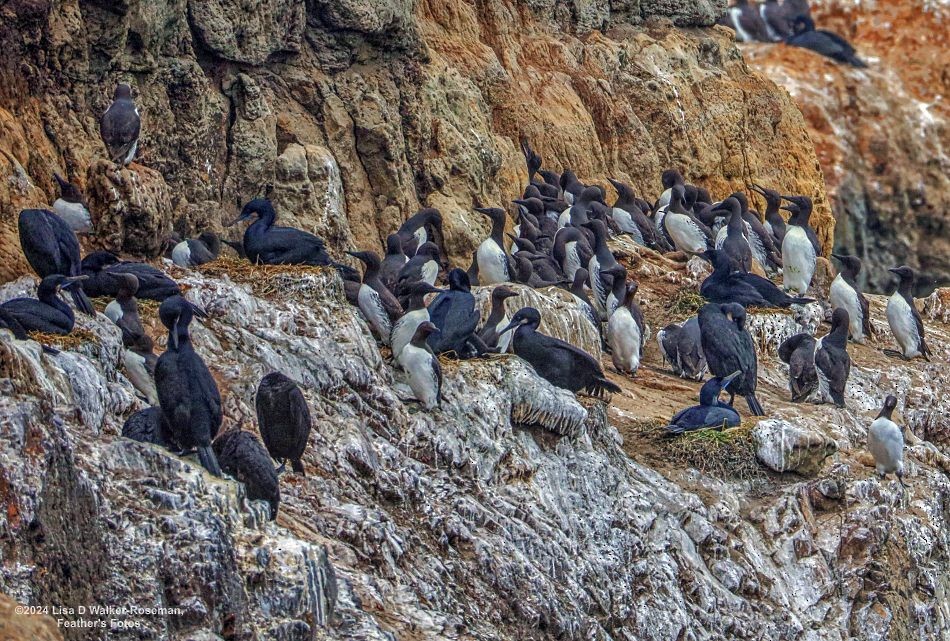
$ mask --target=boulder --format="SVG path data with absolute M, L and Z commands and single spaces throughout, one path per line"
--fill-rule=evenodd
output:
M 765 466 L 776 472 L 793 472 L 807 476 L 817 474 L 822 467 L 825 459 L 837 450 L 835 442 L 809 428 L 778 419 L 769 419 L 758 422 L 753 429 L 752 434 L 756 449 L 756 457 Z

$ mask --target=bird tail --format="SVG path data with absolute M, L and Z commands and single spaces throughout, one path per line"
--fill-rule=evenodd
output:
M 753 415 L 758 416 L 765 416 L 765 412 L 757 399 L 754 393 L 751 393 L 745 396 L 747 401 L 749 408 Z
M 847 60 L 848 63 L 857 68 L 865 68 L 869 65 L 855 55 L 853 53 Z
M 221 477 L 222 473 L 213 450 L 210 446 L 199 446 L 197 450 L 200 462 L 205 469 L 214 476 Z
M 291 461 L 292 470 L 297 474 L 304 476 L 306 476 L 305 470 L 301 460 L 298 458 Z
M 71 290 L 71 296 L 75 306 L 78 309 L 85 314 L 91 316 L 95 316 L 96 311 L 91 301 L 82 289 L 78 286 Z
M 815 299 L 803 297 L 790 297 L 790 304 L 795 304 L 802 305 L 814 302 Z
M 670 438 L 682 435 L 686 430 L 681 426 L 673 424 L 663 427 L 663 435 Z
M 586 389 L 590 394 L 599 398 L 604 398 L 609 394 L 619 393 L 622 391 L 620 387 L 603 377 L 597 377 Z

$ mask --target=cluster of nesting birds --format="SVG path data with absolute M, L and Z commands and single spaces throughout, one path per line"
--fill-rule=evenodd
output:
M 629 185 L 611 179 L 619 197 L 609 206 L 602 186 L 583 184 L 571 170 L 556 173 L 542 168 L 542 158 L 525 142 L 523 146 L 529 182 L 514 208 L 514 234 L 505 234 L 509 214 L 502 208 L 478 208 L 491 222 L 491 231 L 474 252 L 469 269 L 449 268 L 443 288 L 435 286 L 445 268 L 441 250 L 442 218 L 437 209 L 422 209 L 388 237 L 383 257 L 372 251 L 346 252 L 364 264 L 362 273 L 332 259 L 321 239 L 307 231 L 275 225 L 275 210 L 268 199 L 250 200 L 234 223 L 251 220 L 240 242 L 228 243 L 254 264 L 330 266 L 340 273 L 348 299 L 359 308 L 379 342 L 390 348 L 415 397 L 427 411 L 440 406 L 442 387 L 439 354 L 464 359 L 510 351 L 554 386 L 603 398 L 621 389 L 606 377 L 599 362 L 584 350 L 540 331 L 541 313 L 525 306 L 508 318 L 505 301 L 518 295 L 508 284 L 564 288 L 600 337 L 618 373 L 632 376 L 637 372 L 648 330 L 636 298 L 638 286 L 607 246 L 610 235 L 623 235 L 652 250 L 704 257 L 713 267 L 699 291 L 709 301 L 693 319 L 666 326 L 656 334 L 661 351 L 678 376 L 700 380 L 708 369 L 713 377 L 701 387 L 699 403 L 674 415 L 668 433 L 738 425 L 740 418 L 732 403 L 736 394 L 744 396 L 753 415 L 765 414 L 756 396 L 757 355 L 747 324 L 746 307 L 787 307 L 805 302 L 821 247 L 809 223 L 812 200 L 751 185 L 768 203 L 763 221 L 739 191 L 716 203 L 704 189 L 687 183 L 678 171 L 666 170 L 661 177 L 664 190 L 653 205 L 638 197 Z M 67 291 L 79 312 L 95 315 L 89 296 L 112 296 L 105 313 L 122 331 L 124 370 L 151 406 L 127 419 L 122 434 L 182 453 L 194 452 L 213 475 L 224 471 L 247 484 L 249 497 L 270 501 L 272 518 L 279 502 L 279 482 L 272 460 L 289 461 L 298 474 L 312 421 L 301 389 L 282 373 L 269 373 L 258 385 L 256 405 L 263 446 L 251 433 L 237 429 L 218 434 L 222 421 L 221 398 L 215 380 L 190 340 L 189 325 L 206 313 L 180 295 L 179 286 L 158 268 L 97 250 L 82 258 L 76 233 L 91 229 L 80 190 L 60 178 L 61 193 L 52 210 L 26 209 L 18 217 L 20 244 L 29 263 L 41 278 L 36 298 L 19 298 L 0 303 L 0 327 L 25 340 L 34 332 L 65 335 L 75 327 L 74 311 L 59 295 Z M 842 404 L 849 371 L 848 338 L 862 343 L 871 333 L 868 305 L 856 281 L 862 262 L 853 256 L 838 256 L 843 268 L 831 286 L 832 330 L 820 340 L 801 333 L 782 344 L 779 355 L 789 364 L 792 399 Z M 929 357 L 923 326 L 912 300 L 913 270 L 901 267 L 892 269 L 901 282 L 887 304 L 887 318 L 904 358 Z M 139 132 L 138 114 L 127 85 L 120 85 L 100 127 L 112 160 L 124 165 L 133 159 Z M 889 419 L 896 402 L 891 396 L 869 434 L 880 472 L 902 472 L 902 433 Z M 190 266 L 212 259 L 221 248 L 216 235 L 177 242 L 169 252 L 176 263 Z M 166 350 L 158 357 L 139 317 L 137 297 L 162 301 L 157 315 L 168 332 Z M 471 286 L 492 286 L 490 313 L 483 323 Z M 754 272 L 782 274 L 783 288 Z
M 830 31 L 816 29 L 807 0 L 766 0 L 762 2 L 751 2 L 747 0 L 735 0 L 719 22 L 735 30 L 737 39 L 743 42 L 783 42 L 790 45 L 809 49 L 836 61 L 859 67 L 867 66 L 856 54 L 855 49 L 841 36 Z

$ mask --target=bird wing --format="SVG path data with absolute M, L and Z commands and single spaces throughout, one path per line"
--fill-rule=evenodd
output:
M 909 305 L 916 325 L 918 336 L 918 351 L 926 357 L 929 357 L 931 352 L 925 341 L 924 327 L 921 318 L 912 298 Z
M 273 226 L 256 242 L 251 245 L 260 245 L 256 248 L 260 261 L 269 264 L 300 264 L 323 265 L 329 264 L 329 257 L 326 253 L 324 242 L 317 236 L 298 229 Z
M 810 341 L 815 342 L 814 338 L 808 334 L 804 333 L 799 333 L 785 340 L 778 348 L 778 354 L 781 360 L 786 363 L 790 363 L 793 354 L 803 343 L 806 344 Z
M 834 349 L 822 345 L 815 353 L 815 364 L 828 380 L 830 390 L 835 397 L 836 402 L 842 397 L 850 372 L 850 358 L 846 350 Z M 844 366 L 840 368 L 835 367 L 836 363 Z
M 871 338 L 872 334 L 872 329 L 869 308 L 869 302 L 862 292 L 858 292 L 858 298 L 862 313 L 862 328 L 865 338 Z

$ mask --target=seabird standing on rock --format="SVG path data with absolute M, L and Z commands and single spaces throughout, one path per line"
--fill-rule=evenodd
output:
M 609 272 L 619 265 L 607 245 L 607 228 L 601 220 L 593 220 L 585 223 L 585 227 L 593 232 L 595 238 L 594 242 L 593 253 L 587 265 L 591 289 L 593 294 L 592 301 L 599 312 L 606 317 L 606 303 L 609 291 L 609 285 L 603 277 L 601 272 Z
M 155 383 L 164 418 L 175 441 L 184 449 L 196 449 L 202 465 L 213 475 L 221 477 L 221 471 L 211 445 L 220 428 L 222 419 L 221 398 L 216 383 L 203 359 L 195 351 L 191 342 L 189 326 L 194 316 L 205 317 L 205 312 L 180 296 L 172 296 L 164 301 L 159 308 L 159 318 L 168 330 L 168 344 L 165 352 L 159 357 L 155 372 Z
M 740 425 L 742 419 L 732 406 L 721 402 L 719 398 L 721 391 L 729 386 L 742 373 L 737 371 L 723 378 L 715 377 L 710 379 L 702 386 L 699 396 L 699 405 L 683 409 L 672 417 L 669 425 L 665 428 L 667 436 L 674 436 L 696 430 L 715 427 L 721 429 Z
M 42 278 L 53 275 L 60 275 L 66 277 L 75 277 L 81 275 L 80 245 L 74 232 L 61 218 L 51 211 L 40 209 L 23 209 L 18 216 L 18 230 L 21 247 L 28 262 L 35 272 Z M 68 287 L 73 301 L 76 308 L 87 315 L 94 316 L 96 311 L 81 285 Z
M 824 30 L 816 30 L 814 22 L 809 16 L 800 16 L 792 22 L 792 33 L 784 41 L 789 45 L 809 49 L 825 57 L 860 68 L 867 67 L 866 63 L 858 57 L 853 46 L 837 34 Z
M 223 433 L 214 440 L 213 449 L 223 470 L 245 486 L 248 500 L 265 500 L 270 506 L 269 519 L 276 520 L 280 499 L 279 480 L 269 454 L 254 435 L 244 430 L 230 430 Z
M 684 200 L 685 191 L 683 185 L 674 185 L 668 209 L 662 220 L 662 225 L 666 233 L 672 240 L 677 250 L 690 254 L 700 254 L 709 247 L 709 239 L 706 232 L 692 215 L 685 209 Z
M 925 360 L 930 361 L 931 352 L 925 341 L 925 333 L 922 321 L 914 302 L 913 291 L 915 276 L 914 272 L 910 267 L 901 266 L 887 270 L 898 276 L 900 280 L 897 288 L 888 301 L 886 312 L 889 325 L 900 347 L 900 351 L 884 350 L 888 355 L 898 355 L 905 359 L 911 359 L 917 356 L 923 356 Z
M 764 227 L 772 236 L 774 243 L 780 246 L 783 242 L 786 231 L 786 225 L 785 221 L 779 212 L 781 207 L 781 195 L 777 192 L 773 190 L 764 188 L 754 183 L 751 186 L 752 189 L 763 196 L 766 201 L 766 210 L 764 216 L 765 220 Z
M 872 423 L 868 432 L 868 449 L 874 458 L 876 466 L 876 471 L 882 479 L 889 473 L 895 473 L 900 483 L 904 486 L 903 478 L 904 472 L 903 458 L 904 440 L 902 429 L 892 420 L 892 415 L 897 403 L 896 396 L 888 395 L 882 408 L 876 419 Z
M 504 248 L 504 241 L 506 213 L 502 208 L 478 208 L 474 210 L 483 214 L 489 218 L 492 223 L 490 235 L 479 246 L 477 250 L 477 257 L 479 269 L 479 280 L 482 285 L 493 285 L 511 281 L 511 271 L 509 267 L 509 258 Z
M 177 266 L 188 268 L 207 263 L 216 259 L 220 252 L 222 242 L 216 233 L 206 231 L 201 233 L 196 239 L 187 239 L 176 244 L 172 251 L 172 260 Z
M 782 196 L 792 204 L 781 208 L 791 212 L 782 244 L 783 288 L 787 291 L 793 291 L 802 295 L 806 293 L 811 283 L 820 250 L 816 235 L 808 223 L 812 208 L 811 198 L 802 196 Z
M 295 228 L 285 227 L 275 225 L 276 213 L 270 200 L 263 197 L 249 201 L 243 208 L 240 216 L 229 224 L 233 225 L 245 220 L 253 219 L 253 223 L 246 228 L 243 238 L 243 245 L 248 260 L 253 263 L 272 264 L 299 264 L 315 266 L 331 265 L 331 260 L 326 250 L 323 240 L 312 234 Z
M 440 212 L 434 208 L 424 208 L 404 222 L 396 233 L 400 238 L 404 253 L 410 257 L 415 255 L 418 248 L 427 242 L 433 242 L 437 241 L 436 234 L 441 235 L 442 231 L 442 218 Z
M 62 289 L 70 290 L 78 287 L 84 277 L 80 276 L 69 277 L 57 274 L 53 274 L 43 278 L 37 289 L 37 298 L 15 298 L 0 304 L 0 309 L 8 320 L 7 324 L 15 324 L 10 329 L 16 334 L 20 328 L 26 332 L 40 332 L 49 334 L 68 335 L 74 327 L 75 319 L 72 309 L 60 298 L 59 293 Z
M 613 313 L 622 303 L 626 297 L 627 291 L 627 269 L 618 263 L 613 268 L 606 270 L 602 270 L 602 274 L 607 274 L 610 278 L 611 285 L 605 305 L 605 318 L 609 320 Z
M 842 308 L 847 310 L 850 320 L 850 337 L 855 343 L 863 344 L 867 338 L 872 335 L 868 300 L 863 294 L 856 280 L 862 266 L 860 259 L 855 256 L 832 254 L 841 264 L 842 268 L 833 281 L 830 287 L 829 298 L 832 309 Z
M 393 323 L 403 315 L 403 309 L 396 297 L 382 283 L 379 279 L 379 270 L 381 262 L 377 254 L 371 251 L 346 252 L 364 263 L 364 271 L 361 286 L 358 293 L 358 305 L 361 311 L 381 342 L 385 345 L 390 345 Z
M 843 308 L 834 310 L 832 318 L 832 328 L 829 334 L 817 340 L 809 334 L 804 333 L 796 334 L 785 341 L 779 346 L 778 354 L 781 360 L 789 365 L 789 383 L 793 402 L 802 402 L 809 401 L 819 404 L 826 403 L 829 399 L 839 407 L 845 407 L 845 396 L 846 385 L 850 372 L 850 357 L 847 352 L 847 344 L 849 325 L 848 311 Z
M 578 269 L 584 268 L 586 274 L 588 265 L 593 255 L 593 251 L 586 237 L 577 227 L 566 227 L 556 231 L 552 256 L 568 279 L 573 280 Z
M 712 303 L 737 303 L 744 306 L 765 307 L 779 307 L 786 308 L 793 304 L 806 304 L 814 300 L 802 297 L 791 297 L 776 286 L 770 280 L 754 274 L 732 271 L 732 264 L 729 258 L 722 250 L 708 250 L 701 255 L 713 264 L 713 272 L 703 282 L 700 287 L 700 294 Z
M 698 318 L 694 316 L 681 325 L 675 324 L 670 324 L 658 332 L 657 339 L 664 360 L 669 363 L 674 373 L 683 378 L 700 380 L 707 369 L 707 364 L 702 350 L 701 335 Z
M 759 11 L 763 21 L 767 28 L 769 39 L 774 42 L 782 41 L 792 33 L 791 28 L 782 7 L 778 5 L 778 0 L 765 0 L 765 2 L 759 5 Z
M 404 314 L 394 323 L 391 335 L 391 347 L 394 360 L 398 363 L 399 356 L 403 349 L 411 340 L 419 324 L 430 320 L 429 312 L 425 303 L 425 296 L 430 293 L 440 293 L 445 290 L 436 288 L 424 281 L 416 281 L 404 287 L 403 294 L 407 304 L 407 308 Z
M 271 372 L 263 377 L 256 392 L 255 403 L 260 434 L 270 456 L 279 462 L 280 466 L 276 473 L 283 472 L 287 461 L 291 461 L 291 467 L 296 474 L 305 475 L 304 467 L 301 460 L 307 445 L 312 423 L 309 407 L 300 387 L 292 380 L 280 372 Z
M 438 358 L 429 345 L 429 341 L 439 334 L 439 330 L 432 322 L 426 321 L 418 325 L 410 342 L 402 351 L 399 357 L 399 363 L 402 369 L 407 372 L 409 385 L 418 401 L 422 404 L 425 409 L 430 410 L 441 404 L 442 373 Z
M 729 213 L 725 227 L 725 233 L 720 245 L 718 236 L 715 248 L 721 250 L 729 257 L 732 270 L 747 273 L 751 273 L 753 256 L 750 244 L 746 237 L 746 224 L 742 217 L 741 207 L 737 199 L 729 197 L 714 209 L 725 211 Z
M 644 215 L 637 202 L 632 188 L 625 183 L 612 179 L 608 179 L 618 192 L 618 196 L 611 210 L 611 215 L 614 222 L 622 232 L 628 234 L 639 244 L 650 247 L 656 247 L 655 230 L 652 222 Z
M 496 348 L 499 354 L 507 352 L 511 341 L 511 333 L 500 333 L 508 325 L 509 319 L 506 312 L 505 301 L 509 298 L 520 296 L 517 292 L 503 285 L 493 288 L 491 295 L 491 303 L 489 316 L 478 335 L 488 348 Z
M 517 312 L 503 332 L 516 330 L 512 341 L 512 349 L 515 354 L 530 364 L 537 374 L 555 386 L 576 392 L 583 390 L 592 395 L 601 397 L 608 393 L 619 393 L 622 389 L 606 378 L 598 362 L 584 351 L 564 341 L 541 333 L 537 331 L 541 320 L 540 313 L 534 308 L 526 307 Z
M 408 260 L 402 248 L 402 243 L 398 235 L 394 233 L 388 236 L 386 242 L 386 253 L 382 261 L 379 274 L 380 281 L 392 292 L 396 294 L 396 286 L 400 272 Z
M 132 274 L 138 279 L 138 287 L 136 294 L 139 299 L 148 299 L 162 301 L 171 296 L 181 293 L 178 284 L 161 271 L 148 264 L 122 261 L 112 253 L 98 250 L 87 255 L 81 262 L 82 273 L 89 278 L 84 283 L 84 288 L 91 297 L 110 296 L 114 297 L 118 295 L 119 282 L 113 277 L 117 274 Z
M 155 374 L 158 358 L 154 352 L 154 345 L 151 337 L 144 333 L 136 337 L 123 351 L 122 359 L 126 374 L 130 381 L 137 390 L 143 394 L 150 404 L 155 405 L 160 404 L 155 383 Z
M 672 190 L 675 185 L 685 185 L 685 180 L 681 173 L 675 169 L 667 169 L 661 173 L 661 183 L 664 189 L 654 206 L 654 212 L 669 205 L 672 194 Z
M 91 216 L 84 198 L 78 187 L 62 178 L 58 173 L 54 173 L 54 178 L 58 184 L 61 196 L 53 203 L 53 210 L 75 233 L 85 233 L 90 231 L 92 226 Z
M 635 375 L 640 364 L 645 336 L 645 326 L 642 312 L 636 301 L 636 295 L 639 284 L 635 281 L 631 281 L 626 287 L 626 295 L 619 306 L 610 316 L 608 321 L 607 340 L 611 350 L 611 357 L 615 368 L 621 373 Z
M 100 119 L 100 134 L 108 150 L 110 158 L 113 162 L 123 166 L 128 165 L 133 159 L 137 150 L 141 121 L 139 112 L 131 96 L 131 88 L 128 84 L 122 83 L 116 86 L 112 103 Z
M 593 305 L 584 287 L 588 280 L 588 274 L 587 270 L 583 268 L 579 268 L 576 272 L 570 290 L 579 311 L 592 325 L 600 334 L 601 328 L 601 317 Z
M 745 327 L 746 311 L 743 306 L 735 303 L 726 304 L 706 304 L 700 309 L 698 317 L 701 333 L 701 342 L 710 372 L 715 376 L 723 378 L 738 370 L 742 373 L 728 389 L 731 405 L 736 394 L 744 396 L 753 415 L 764 416 L 765 412 L 755 396 L 757 381 L 757 357 L 754 344 L 751 336 Z
M 157 358 L 153 351 L 154 347 L 152 340 L 146 333 L 139 316 L 138 305 L 135 296 L 139 286 L 137 277 L 132 274 L 118 273 L 109 275 L 118 283 L 116 299 L 107 304 L 104 314 L 121 329 L 123 346 L 122 359 L 126 373 L 133 386 L 144 395 L 150 404 L 155 405 L 159 403 L 154 381 L 154 377 Z
M 488 349 L 476 334 L 476 329 L 480 319 L 480 314 L 476 307 L 476 301 L 470 290 L 470 284 L 465 271 L 455 267 L 448 273 L 447 278 L 450 289 L 438 295 L 428 308 L 431 321 L 440 332 L 429 336 L 428 343 L 435 354 L 454 353 L 457 358 L 462 359 L 485 353 Z

